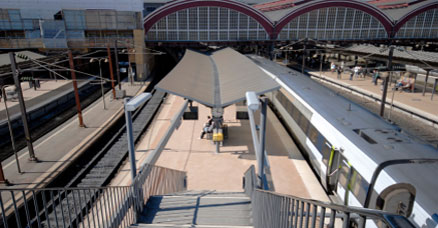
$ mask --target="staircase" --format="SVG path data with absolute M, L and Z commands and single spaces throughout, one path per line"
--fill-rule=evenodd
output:
M 136 227 L 165 228 L 173 227 L 176 228 L 184 227 L 203 228 L 217 228 L 221 227 L 246 228 L 252 227 L 252 216 L 251 201 L 249 197 L 242 192 L 228 192 L 206 191 L 186 191 L 184 192 L 150 197 L 145 208 L 140 216 L 137 224 L 130 226 L 132 228 Z

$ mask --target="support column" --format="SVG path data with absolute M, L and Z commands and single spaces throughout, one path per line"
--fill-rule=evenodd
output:
M 387 91 L 388 89 L 389 75 L 392 71 L 392 61 L 394 49 L 394 46 L 390 45 L 388 60 L 387 69 L 388 67 L 388 76 L 384 79 L 383 92 L 381 101 L 380 116 L 383 117 L 384 117 L 384 112 L 386 101 Z
M 117 80 L 119 90 L 121 90 L 120 72 L 119 66 L 118 53 L 117 44 L 117 40 L 115 40 L 114 43 L 115 59 L 116 68 Z
M 321 51 L 320 56 L 320 65 L 319 72 L 319 76 L 322 77 L 322 72 L 323 58 L 323 54 Z
M 144 31 L 142 30 L 134 30 L 134 42 L 135 48 L 134 46 L 135 51 L 135 55 L 136 73 L 138 81 L 142 81 L 146 79 L 146 73 L 145 54 L 145 40 Z
M 127 134 L 128 146 L 129 153 L 129 157 L 131 168 L 131 174 L 132 182 L 134 182 L 136 174 L 136 166 L 135 151 L 133 137 L 132 123 L 131 112 L 126 110 L 126 107 L 124 108 L 125 112 L 126 130 Z M 124 101 L 125 106 L 130 100 L 130 98 L 125 98 Z
M 259 166 L 259 174 L 261 178 L 261 185 L 262 189 L 267 190 L 268 188 L 266 177 L 264 170 L 265 158 L 266 160 L 265 155 L 264 151 L 265 151 L 266 130 L 267 109 L 267 99 L 265 98 L 261 98 L 261 102 L 260 123 L 260 137 L 259 135 L 260 141 L 260 147 L 259 151 L 260 155 Z
M 301 73 L 304 74 L 305 63 L 306 55 L 306 41 L 304 41 L 303 49 L 302 62 L 302 68 Z
M 111 84 L 113 96 L 113 99 L 116 99 L 115 87 L 114 78 L 112 62 L 111 53 L 109 45 L 107 47 L 107 52 L 109 64 L 109 68 L 110 74 Z
M 365 59 L 365 69 L 364 80 L 368 74 L 368 61 L 369 60 Z
M 426 71 L 426 75 L 425 82 L 423 88 L 422 96 L 425 96 L 426 89 L 427 87 L 427 83 L 429 75 L 430 70 L 428 68 Z

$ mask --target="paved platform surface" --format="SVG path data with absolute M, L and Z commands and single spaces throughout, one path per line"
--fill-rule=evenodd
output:
M 69 80 L 59 80 L 55 81 L 51 80 L 49 81 L 41 81 L 40 83 L 41 87 L 36 90 L 29 87 L 29 82 L 22 82 L 21 85 L 26 106 L 27 109 L 31 108 L 31 107 L 40 103 L 42 99 L 47 99 L 65 91 L 72 90 L 73 88 L 72 82 Z M 7 104 L 10 114 L 12 115 L 19 112 L 19 105 L 18 101 L 12 101 L 8 99 Z M 0 102 L 0 119 L 6 119 L 4 108 L 5 110 L 5 103 L 3 97 Z M 79 81 L 78 84 L 81 85 L 85 83 L 85 81 Z
M 69 164 L 94 140 L 96 136 L 102 133 L 111 123 L 117 117 L 123 115 L 123 100 L 113 100 L 110 91 L 105 96 L 106 100 L 107 110 L 103 109 L 102 99 L 97 100 L 83 111 L 83 117 L 86 128 L 79 127 L 78 120 L 76 115 L 41 138 L 33 143 L 35 154 L 39 161 L 38 163 L 28 161 L 29 156 L 27 147 L 18 152 L 19 161 L 23 174 L 17 172 L 15 157 L 12 156 L 2 162 L 5 177 L 13 184 L 10 186 L 0 186 L 3 188 L 26 188 L 43 187 Z M 136 85 L 132 86 L 127 83 L 122 85 L 122 89 L 126 90 L 127 95 L 134 95 L 146 87 L 143 85 Z
M 187 175 L 188 190 L 211 190 L 233 192 L 242 192 L 242 178 L 246 170 L 252 165 L 256 165 L 256 160 L 252 143 L 249 120 L 236 120 L 235 115 L 236 106 L 231 106 L 225 109 L 224 118 L 224 123 L 228 125 L 229 137 L 224 143 L 219 154 L 215 154 L 215 145 L 208 139 L 199 139 L 201 129 L 211 110 L 194 102 L 199 108 L 199 120 L 183 120 L 179 128 L 174 132 L 156 164 L 160 166 L 186 171 Z M 311 170 L 295 145 L 280 124 L 273 113 L 269 111 L 267 125 L 267 144 L 268 158 L 270 165 L 271 178 L 276 192 L 302 197 L 328 201 L 328 198 Z M 136 148 L 137 169 L 147 156 L 149 151 L 154 149 L 166 131 L 173 116 L 183 103 L 183 99 L 175 96 L 169 95 L 164 102 L 157 116 Z M 130 166 L 127 162 L 110 185 L 130 185 Z
M 388 87 L 387 102 L 391 102 L 392 97 L 394 94 L 394 104 L 432 119 L 438 122 L 438 95 L 436 92 L 432 101 L 431 99 L 431 92 L 426 92 L 424 97 L 422 94 L 422 91 L 417 91 L 412 93 L 405 91 L 398 91 L 392 90 L 393 84 Z M 368 94 L 381 100 L 382 94 L 382 88 L 381 84 L 382 80 L 378 80 L 378 85 L 373 85 L 371 77 L 359 78 L 353 78 L 353 80 L 349 80 L 349 73 L 343 73 L 341 79 L 337 79 L 337 73 L 326 71 L 321 72 L 317 71 L 308 71 L 311 75 L 323 77 L 327 79 L 355 89 Z

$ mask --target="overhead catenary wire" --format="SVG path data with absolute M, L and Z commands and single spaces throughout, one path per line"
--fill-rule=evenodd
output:
M 406 52 L 409 56 L 410 55 L 421 62 L 427 66 L 432 69 L 436 69 L 433 67 L 429 64 L 423 60 L 419 58 L 411 53 L 409 53 L 411 52 L 405 49 L 407 48 L 403 48 L 402 51 Z
M 98 50 L 93 52 L 92 52 L 82 55 L 74 57 L 74 59 L 80 58 L 83 57 L 94 54 L 102 52 L 104 52 L 104 50 Z M 26 72 L 38 69 L 40 69 L 39 65 L 38 67 L 33 67 L 24 69 L 20 69 L 21 72 Z M 67 59 L 63 60 L 62 60 L 52 63 L 53 64 L 57 64 L 70 61 Z M 6 73 L 0 74 L 0 77 L 10 75 L 13 73 L 11 72 Z
M 41 62 L 48 65 L 62 69 L 69 70 L 71 70 L 77 73 L 83 74 L 89 76 L 101 79 L 101 80 L 110 81 L 112 80 L 95 75 L 80 71 L 73 69 L 71 69 L 67 67 L 60 66 L 48 63 L 47 63 L 33 59 L 28 58 L 31 60 L 48 70 L 58 75 L 59 75 L 64 78 L 64 76 L 62 76 L 58 73 L 49 68 L 44 67 L 44 66 L 39 64 L 38 62 Z M 66 80 L 72 80 L 67 78 L 66 78 Z M 79 80 L 75 79 L 77 80 L 75 81 L 81 81 Z M 89 81 L 87 80 L 82 80 L 85 81 Z
M 66 80 L 68 80 L 68 78 L 58 73 L 57 72 L 50 69 L 43 65 L 32 59 L 30 59 L 30 60 L 43 68 L 49 71 L 50 71 Z
M 142 45 L 137 45 L 132 43 L 126 42 L 120 41 L 122 40 L 118 40 L 115 42 L 126 44 L 132 45 L 132 46 L 141 48 L 147 50 L 154 52 L 156 52 L 156 53 L 161 55 L 162 54 L 167 54 L 165 53 L 160 51 L 154 50 L 146 47 L 140 46 Z M 155 53 L 151 53 L 149 54 L 153 54 Z

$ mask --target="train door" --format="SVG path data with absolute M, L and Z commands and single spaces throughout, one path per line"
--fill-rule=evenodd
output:
M 337 171 L 338 175 L 338 180 L 336 188 L 336 192 L 339 198 L 343 201 L 345 205 L 348 205 L 349 199 L 349 184 L 352 173 L 352 168 L 349 162 L 343 156 L 339 154 L 340 158 L 339 170 Z
M 339 171 L 341 167 L 340 164 L 340 151 L 334 147 L 332 146 L 328 163 L 326 175 L 326 183 L 328 192 L 336 192 L 336 188 L 338 180 L 339 175 Z
M 328 185 L 327 178 L 329 166 L 329 162 L 331 154 L 332 149 L 333 151 L 333 146 L 323 137 L 322 137 L 318 140 L 320 144 L 318 147 L 322 155 L 322 161 L 323 165 L 321 167 L 320 178 L 324 188 L 328 191 L 326 192 L 330 192 L 329 186 Z M 324 172 L 323 172 L 325 169 L 325 175 Z

